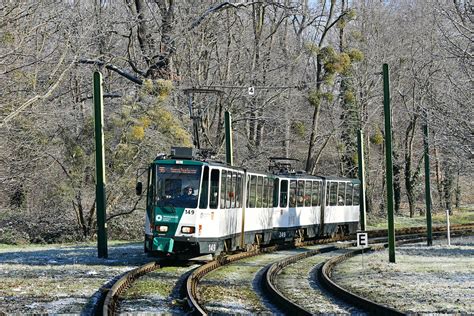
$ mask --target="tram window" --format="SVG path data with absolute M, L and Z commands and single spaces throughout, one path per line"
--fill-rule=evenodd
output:
M 199 206 L 202 209 L 206 209 L 208 204 L 208 200 L 209 176 L 209 167 L 205 165 L 204 169 L 202 181 L 201 186 L 201 190 Z
M 232 191 L 228 194 L 230 194 L 231 202 L 231 208 L 235 208 L 236 194 L 236 185 L 237 187 L 236 178 L 236 173 L 234 172 L 232 172 Z
M 236 178 L 235 195 L 235 206 L 236 208 L 240 208 L 241 206 L 241 201 L 242 183 L 242 175 L 240 174 L 236 174 Z
M 153 189 L 153 183 L 156 183 L 155 177 L 156 173 L 155 172 L 151 172 L 152 169 L 150 167 L 148 170 L 148 176 L 147 181 L 148 185 L 147 186 L 147 205 L 151 205 L 156 199 L 154 196 L 158 191 Z
M 339 206 L 343 206 L 345 203 L 345 191 L 346 183 L 344 182 L 339 182 L 338 185 L 338 204 Z
M 221 177 L 221 188 L 220 203 L 220 207 L 221 209 L 225 209 L 226 207 L 225 203 L 226 195 L 226 186 L 227 172 L 226 170 L 222 170 Z
M 336 206 L 337 204 L 337 186 L 338 188 L 337 182 L 330 182 L 330 206 Z
M 302 180 L 298 181 L 297 200 L 297 206 L 300 207 L 304 206 L 304 181 L 300 181 Z
M 269 197 L 268 178 L 266 177 L 264 177 L 263 181 L 263 200 L 262 207 L 266 208 L 267 206 L 268 208 L 268 195 Z
M 247 176 L 245 180 L 246 190 L 246 206 L 248 209 L 249 205 L 249 203 L 250 197 L 249 199 L 250 189 L 250 176 Z
M 216 209 L 218 208 L 219 194 L 219 170 L 217 169 L 213 169 L 212 168 L 211 173 L 210 198 L 209 207 L 212 209 Z
M 352 200 L 353 188 L 353 184 L 351 183 L 347 183 L 346 188 L 346 205 L 350 206 L 351 204 L 352 206 Z
M 320 188 L 320 183 L 316 181 L 314 181 L 312 185 L 312 189 L 311 202 L 312 206 L 319 206 L 320 204 L 320 193 L 319 186 Z
M 289 203 L 289 207 L 296 207 L 296 181 L 292 180 L 291 182 L 290 180 L 290 194 Z
M 226 207 L 227 209 L 232 208 L 232 196 L 234 191 L 233 187 L 232 178 L 232 172 L 230 171 L 227 172 L 226 187 Z
M 268 192 L 267 207 L 269 207 L 269 208 L 273 206 L 273 191 L 274 187 L 273 186 L 272 179 L 268 179 Z
M 280 207 L 286 208 L 288 204 L 288 180 L 283 180 L 281 181 L 280 192 Z M 276 179 L 277 181 L 279 180 L 277 179 Z
M 353 189 L 353 205 L 359 205 L 360 201 L 360 184 L 354 184 Z
M 322 182 L 318 182 L 317 191 L 317 201 L 318 201 L 317 205 L 320 206 L 323 204 L 323 197 L 324 191 L 323 182 L 321 181 Z
M 250 208 L 254 208 L 256 205 L 256 192 L 257 178 L 254 174 L 253 176 L 252 174 L 250 182 L 249 205 Z
M 257 181 L 257 187 L 256 202 L 256 206 L 257 208 L 261 208 L 262 207 L 263 189 L 263 178 L 262 176 L 258 176 Z
M 311 206 L 311 198 L 312 186 L 312 182 L 310 181 L 305 181 L 304 201 L 304 206 Z
M 326 191 L 325 200 L 326 206 L 329 206 L 330 204 L 330 182 L 326 182 Z
M 279 179 L 274 179 L 273 181 L 272 202 L 273 200 L 272 205 L 274 207 L 278 207 L 278 203 L 279 191 L 278 189 Z

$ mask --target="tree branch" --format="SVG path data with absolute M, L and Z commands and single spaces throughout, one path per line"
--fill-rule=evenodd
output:
M 189 30 L 191 30 L 198 26 L 206 17 L 212 13 L 214 13 L 228 8 L 229 7 L 238 8 L 242 7 L 246 7 L 259 3 L 271 4 L 277 6 L 281 8 L 292 9 L 294 9 L 294 7 L 288 7 L 277 2 L 269 1 L 265 1 L 259 0 L 261 1 L 253 1 L 249 2 L 244 0 L 244 1 L 237 3 L 232 3 L 228 1 L 219 4 L 212 7 L 207 10 L 199 17 L 194 21 L 188 29 Z
M 45 94 L 41 95 L 37 95 L 33 97 L 21 105 L 15 110 L 4 118 L 4 119 L 0 124 L 0 128 L 2 127 L 12 119 L 20 113 L 29 106 L 38 101 L 41 100 L 47 99 L 54 91 L 59 85 L 62 81 L 65 74 L 67 73 L 74 63 L 75 62 L 71 62 L 63 71 L 60 75 L 56 81 L 49 89 Z M 62 59 L 59 64 L 59 66 L 62 62 Z
M 138 200 L 136 200 L 131 210 L 125 211 L 120 213 L 114 214 L 110 216 L 106 219 L 106 223 L 107 222 L 112 219 L 119 216 L 131 214 L 133 212 L 138 209 L 137 206 L 140 201 L 141 201 L 142 197 L 141 195 Z
M 143 84 L 143 80 L 141 78 L 137 77 L 132 74 L 113 65 L 112 65 L 100 60 L 82 59 L 81 59 L 77 61 L 77 63 L 84 64 L 92 64 L 100 66 L 115 72 L 129 80 L 137 84 L 141 85 Z

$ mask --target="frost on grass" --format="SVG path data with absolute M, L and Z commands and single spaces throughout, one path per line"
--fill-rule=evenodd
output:
M 312 249 L 321 248 L 321 246 L 311 246 L 313 247 L 279 251 L 272 253 L 244 259 L 219 268 L 206 275 L 201 281 L 198 287 L 201 300 L 206 309 L 212 313 L 223 314 L 278 314 L 282 313 L 263 297 L 258 282 L 259 279 L 263 273 L 263 269 L 268 265 L 289 256 Z
M 134 268 L 150 260 L 143 253 L 142 243 L 109 245 L 109 259 L 98 259 L 96 245 L 51 246 L 6 247 L 0 249 L 0 313 L 80 313 L 90 297 L 106 282 L 118 275 Z
M 123 298 L 119 304 L 120 313 L 148 313 L 146 312 L 169 314 L 182 314 L 183 310 L 179 301 L 181 297 L 179 292 L 180 286 L 185 280 L 185 275 L 198 266 L 196 265 L 182 267 L 180 266 L 174 266 L 164 267 L 147 274 L 141 277 L 133 283 L 131 287 L 123 294 Z
M 408 313 L 462 313 L 470 314 L 474 313 L 474 260 L 474 236 L 455 239 L 449 248 L 444 241 L 435 242 L 434 246 L 428 247 L 424 244 L 409 245 L 396 247 L 396 263 L 388 263 L 388 251 L 372 253 L 354 257 L 336 266 L 333 276 L 334 281 L 343 287 L 361 296 Z
M 201 281 L 199 287 L 200 295 L 206 308 L 213 313 L 223 313 L 227 314 L 232 313 L 242 314 L 257 313 L 261 313 L 266 311 L 257 294 L 252 287 L 252 282 L 259 270 L 267 264 L 268 258 L 273 255 L 268 255 L 244 259 L 228 265 L 221 267 L 205 276 Z
M 366 315 L 359 310 L 336 299 L 320 286 L 316 275 L 318 266 L 333 257 L 344 253 L 348 250 L 340 250 L 334 252 L 319 254 L 312 256 L 289 265 L 283 269 L 276 279 L 276 286 L 281 293 L 292 301 L 315 314 L 321 314 L 336 315 L 349 314 Z

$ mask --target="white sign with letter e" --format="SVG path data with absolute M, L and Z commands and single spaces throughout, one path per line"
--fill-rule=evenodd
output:
M 368 245 L 368 237 L 367 233 L 357 233 L 357 247 L 367 247 Z

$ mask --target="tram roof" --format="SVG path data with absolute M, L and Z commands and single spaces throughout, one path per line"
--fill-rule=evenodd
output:
M 275 174 L 270 172 L 262 171 L 246 170 L 250 173 L 259 174 L 283 178 L 294 179 L 305 179 L 322 180 L 324 179 L 330 181 L 343 181 L 357 183 L 361 183 L 358 179 L 338 177 L 333 176 L 311 175 L 301 172 L 280 173 Z M 246 169 L 238 166 L 230 166 L 224 162 L 211 160 L 207 161 L 200 160 L 178 159 L 155 159 L 154 163 L 160 164 L 171 165 L 204 165 L 220 167 L 228 169 L 232 169 L 242 171 Z
M 346 178 L 342 177 L 328 176 L 320 176 L 320 177 L 325 179 L 329 181 L 343 181 L 356 183 L 360 183 L 360 180 L 355 178 Z

